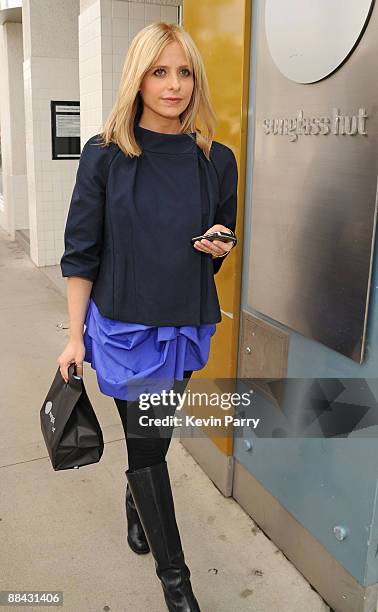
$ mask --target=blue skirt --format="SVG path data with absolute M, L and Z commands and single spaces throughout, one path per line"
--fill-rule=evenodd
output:
M 148 326 L 141 324 L 113 320 L 102 316 L 92 298 L 90 298 L 85 320 L 84 343 L 86 351 L 84 359 L 96 372 L 99 388 L 106 395 L 127 400 L 136 400 L 141 393 L 158 393 L 172 388 L 175 380 L 183 380 L 185 370 L 198 370 L 204 367 L 208 361 L 211 336 L 216 332 L 216 324 L 205 324 L 197 326 Z

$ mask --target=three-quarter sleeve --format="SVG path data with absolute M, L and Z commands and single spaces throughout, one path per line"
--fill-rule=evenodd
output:
M 94 136 L 83 147 L 79 162 L 64 233 L 65 250 L 61 259 L 60 264 L 63 277 L 76 276 L 82 277 L 92 281 L 96 280 L 99 268 L 103 236 L 105 192 L 104 166 L 106 162 L 104 154 L 98 152 L 99 146 L 93 144 Z
M 238 169 L 234 153 L 227 146 L 228 158 L 223 171 L 223 175 L 220 182 L 220 201 L 215 214 L 214 224 L 221 224 L 228 228 L 234 232 L 236 226 L 237 204 Z M 228 254 L 222 257 L 213 258 L 214 275 L 218 272 Z

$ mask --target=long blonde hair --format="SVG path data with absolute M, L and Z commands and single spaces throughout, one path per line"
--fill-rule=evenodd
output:
M 117 144 L 127 156 L 139 156 L 142 152 L 136 141 L 133 128 L 136 115 L 142 112 L 143 102 L 138 91 L 144 76 L 157 59 L 165 47 L 172 42 L 177 42 L 181 44 L 194 77 L 194 86 L 190 102 L 185 110 L 180 116 L 181 124 L 181 133 L 196 133 L 196 142 L 209 160 L 211 144 L 215 131 L 216 115 L 210 99 L 209 87 L 202 58 L 194 42 L 188 33 L 180 25 L 162 22 L 154 22 L 139 31 L 133 39 L 127 52 L 123 68 L 119 87 L 115 102 L 100 134 L 104 147 L 112 142 Z M 204 128 L 203 134 L 195 124 L 198 116 Z

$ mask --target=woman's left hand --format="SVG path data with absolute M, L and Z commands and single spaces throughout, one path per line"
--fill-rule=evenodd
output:
M 198 240 L 193 244 L 194 248 L 200 251 L 207 253 L 212 254 L 213 258 L 216 257 L 225 255 L 232 249 L 233 245 L 233 241 L 225 242 L 218 240 L 211 241 L 206 239 L 201 239 L 203 240 Z M 230 229 L 220 224 L 216 224 L 211 227 L 203 233 L 208 234 L 216 231 L 220 231 L 224 232 L 231 233 Z

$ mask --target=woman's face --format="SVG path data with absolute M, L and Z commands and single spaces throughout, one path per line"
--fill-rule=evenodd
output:
M 176 119 L 186 108 L 190 101 L 194 85 L 193 73 L 188 64 L 183 49 L 179 43 L 175 42 L 168 44 L 157 60 L 145 75 L 142 81 L 140 91 L 143 101 L 144 109 L 149 109 L 149 111 L 167 119 Z M 178 101 L 171 101 L 167 98 L 178 98 Z

